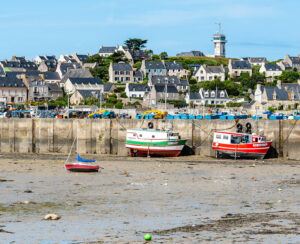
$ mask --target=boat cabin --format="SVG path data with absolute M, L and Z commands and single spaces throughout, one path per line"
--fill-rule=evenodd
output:
M 266 141 L 266 136 L 258 135 L 254 133 L 252 134 L 240 133 L 220 132 L 214 132 L 214 137 L 213 141 L 217 143 L 230 144 L 237 144 L 256 143 L 265 143 Z
M 179 133 L 172 131 L 164 131 L 153 129 L 134 129 L 132 130 L 127 130 L 127 140 L 129 139 L 138 140 L 136 139 L 143 140 L 176 140 L 180 139 Z

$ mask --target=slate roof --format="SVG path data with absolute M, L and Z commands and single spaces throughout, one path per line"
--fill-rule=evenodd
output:
M 138 77 L 143 78 L 143 73 L 140 71 L 134 71 L 133 74 L 134 77 Z
M 64 75 L 67 73 L 68 69 L 74 69 L 74 65 L 71 63 L 62 63 L 58 66 L 63 76 Z
M 167 85 L 167 93 L 178 93 L 178 91 L 176 87 L 177 86 L 171 85 Z M 156 92 L 159 93 L 165 92 L 165 85 L 155 85 L 154 87 Z
M 293 64 L 300 64 L 300 57 L 290 57 L 291 60 Z
M 73 84 L 88 84 L 86 85 L 91 84 L 96 84 L 100 85 L 103 84 L 102 80 L 99 78 L 68 78 L 71 82 Z
M 201 99 L 200 93 L 190 93 L 190 100 L 197 100 Z
M 251 65 L 249 61 L 245 61 L 237 60 L 239 61 L 235 60 L 232 60 L 231 63 L 233 69 L 252 69 Z
M 134 91 L 145 92 L 150 91 L 150 87 L 146 84 L 129 84 L 128 87 L 129 91 L 132 91 L 130 92 Z
M 266 58 L 264 57 L 252 57 L 250 58 L 249 59 L 250 63 L 261 63 L 266 61 Z
M 268 63 L 264 65 L 266 66 L 265 67 L 267 71 L 281 71 L 280 65 L 279 67 L 277 64 Z
M 24 88 L 26 87 L 22 80 L 17 78 L 18 77 L 8 76 L 3 76 L 5 77 L 0 77 L 0 87 L 17 87 Z
M 206 66 L 205 70 L 206 70 L 207 73 L 223 73 L 225 72 L 222 66 Z
M 146 62 L 145 65 L 146 69 L 165 69 L 165 67 L 163 63 L 161 62 Z
M 104 83 L 104 92 L 109 92 L 111 89 L 113 85 L 112 83 Z
M 165 68 L 168 70 L 179 69 L 179 70 L 183 69 L 182 64 L 179 62 L 165 62 Z
M 2 66 L 9 69 L 10 68 L 23 68 L 27 70 L 37 70 L 38 67 L 37 66 L 34 62 L 29 61 L 24 62 L 12 61 L 1 61 Z
M 102 46 L 99 51 L 99 53 L 113 53 L 118 49 L 115 47 L 106 47 Z
M 55 83 L 47 83 L 48 88 L 50 92 L 62 92 L 62 89 Z
M 61 81 L 61 83 L 65 83 L 66 82 L 68 78 L 93 78 L 93 77 L 89 70 L 87 69 L 71 69 L 69 70 L 68 70 L 66 74 L 64 76 Z
M 208 99 L 209 98 L 213 99 L 218 98 L 224 99 L 228 98 L 228 95 L 226 90 L 217 90 L 217 95 L 216 92 L 215 90 L 201 90 L 200 88 L 200 93 L 203 93 L 201 94 L 204 99 Z M 221 92 L 224 92 L 224 97 L 221 97 Z M 205 96 L 205 93 L 208 92 L 208 97 Z M 213 94 L 214 93 L 216 94 L 214 97 Z
M 98 92 L 97 94 L 98 91 L 94 90 L 77 90 L 81 95 L 83 98 L 89 98 L 93 96 L 96 97 L 98 96 Z
M 86 63 L 86 60 L 90 57 L 87 55 L 81 55 L 77 54 L 77 56 L 80 61 L 84 63 L 85 61 Z
M 189 84 L 187 80 L 182 80 L 180 79 L 176 76 L 157 76 L 153 75 L 155 76 L 151 76 L 151 82 L 153 85 L 158 84 L 165 84 L 167 80 L 168 85 L 169 84 L 173 84 L 179 86 L 188 86 Z
M 298 84 L 282 84 L 281 89 L 278 88 L 278 86 L 266 86 L 262 88 L 265 89 L 268 101 L 269 100 L 274 100 L 273 98 L 274 91 L 276 94 L 276 98 L 275 100 L 282 100 L 282 101 L 286 100 L 291 100 L 291 95 L 293 91 L 294 95 L 295 95 L 294 100 L 300 100 L 299 93 L 300 89 Z M 284 88 L 286 87 L 287 89 Z
M 46 80 L 57 80 L 59 81 L 60 79 L 59 74 L 56 72 L 48 72 L 32 71 L 28 71 L 24 72 L 7 72 L 6 75 L 12 77 L 16 77 L 17 75 L 24 74 L 27 76 L 33 76 L 37 75 L 42 74 L 44 75 Z
M 126 63 L 113 63 L 112 66 L 113 71 L 132 71 L 132 66 L 130 64 Z

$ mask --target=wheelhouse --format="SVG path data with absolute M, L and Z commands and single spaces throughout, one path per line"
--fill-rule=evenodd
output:
M 214 135 L 214 142 L 218 143 L 229 144 L 237 144 L 256 143 L 265 143 L 266 141 L 266 136 L 264 136 L 253 134 L 235 133 L 215 132 Z

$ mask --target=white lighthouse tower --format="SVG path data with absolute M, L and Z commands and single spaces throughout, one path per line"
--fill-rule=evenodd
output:
M 214 51 L 214 56 L 217 57 L 225 57 L 225 44 L 227 43 L 225 35 L 221 33 L 221 23 L 216 23 L 219 25 L 219 29 L 217 33 L 213 35 Z

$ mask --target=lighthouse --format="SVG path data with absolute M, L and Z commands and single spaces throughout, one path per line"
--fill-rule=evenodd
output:
M 217 33 L 213 35 L 214 51 L 214 56 L 217 57 L 225 57 L 225 44 L 227 43 L 225 35 L 221 33 L 221 23 L 217 23 L 219 27 L 219 29 Z

